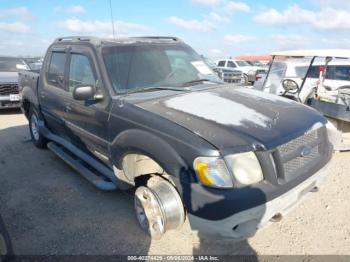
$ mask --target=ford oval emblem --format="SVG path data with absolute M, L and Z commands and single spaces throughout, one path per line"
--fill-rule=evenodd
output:
M 301 157 L 303 157 L 307 156 L 311 154 L 311 148 L 307 146 L 306 146 L 302 148 L 301 152 L 300 156 L 301 154 Z

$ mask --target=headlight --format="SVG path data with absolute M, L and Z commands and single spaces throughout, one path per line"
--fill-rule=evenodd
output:
M 203 185 L 215 187 L 228 188 L 233 187 L 233 182 L 230 173 L 227 168 L 224 160 L 220 158 L 216 157 L 197 157 L 194 162 L 194 169 L 200 181 Z
M 248 152 L 246 153 L 242 153 L 233 155 L 229 155 L 225 157 L 226 162 L 233 174 L 235 179 L 242 185 L 250 185 L 255 184 L 263 180 L 263 173 L 259 162 L 254 152 Z

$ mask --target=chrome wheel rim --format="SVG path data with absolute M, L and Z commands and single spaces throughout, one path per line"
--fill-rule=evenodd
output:
M 164 234 L 165 230 L 165 218 L 159 201 L 156 196 L 149 188 L 141 186 L 136 190 L 135 195 L 135 208 L 137 217 L 141 227 L 144 231 L 148 232 L 153 239 L 160 239 L 163 234 Z
M 31 130 L 33 137 L 35 140 L 36 141 L 40 140 L 39 139 L 38 122 L 38 120 L 35 114 L 34 113 L 31 117 Z

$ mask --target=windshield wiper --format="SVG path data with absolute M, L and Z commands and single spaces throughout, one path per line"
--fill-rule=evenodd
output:
M 209 82 L 218 83 L 218 84 L 222 82 L 220 82 L 208 79 L 202 78 L 204 79 L 199 79 L 186 82 L 181 85 L 184 86 L 189 86 L 202 83 L 203 82 Z
M 126 92 L 126 94 L 142 92 L 147 92 L 152 91 L 163 90 L 180 91 L 189 91 L 189 89 L 188 88 L 184 88 L 168 87 L 144 87 L 146 88 L 141 88 L 133 90 Z

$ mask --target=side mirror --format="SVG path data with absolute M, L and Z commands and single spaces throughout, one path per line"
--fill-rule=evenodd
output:
M 299 89 L 299 87 L 297 83 L 293 80 L 289 79 L 285 79 L 284 81 L 283 79 L 282 85 L 286 92 L 293 93 L 297 93 Z
M 94 86 L 88 85 L 79 85 L 75 87 L 73 91 L 73 98 L 76 100 L 86 100 L 93 99 L 96 92 L 96 88 Z

